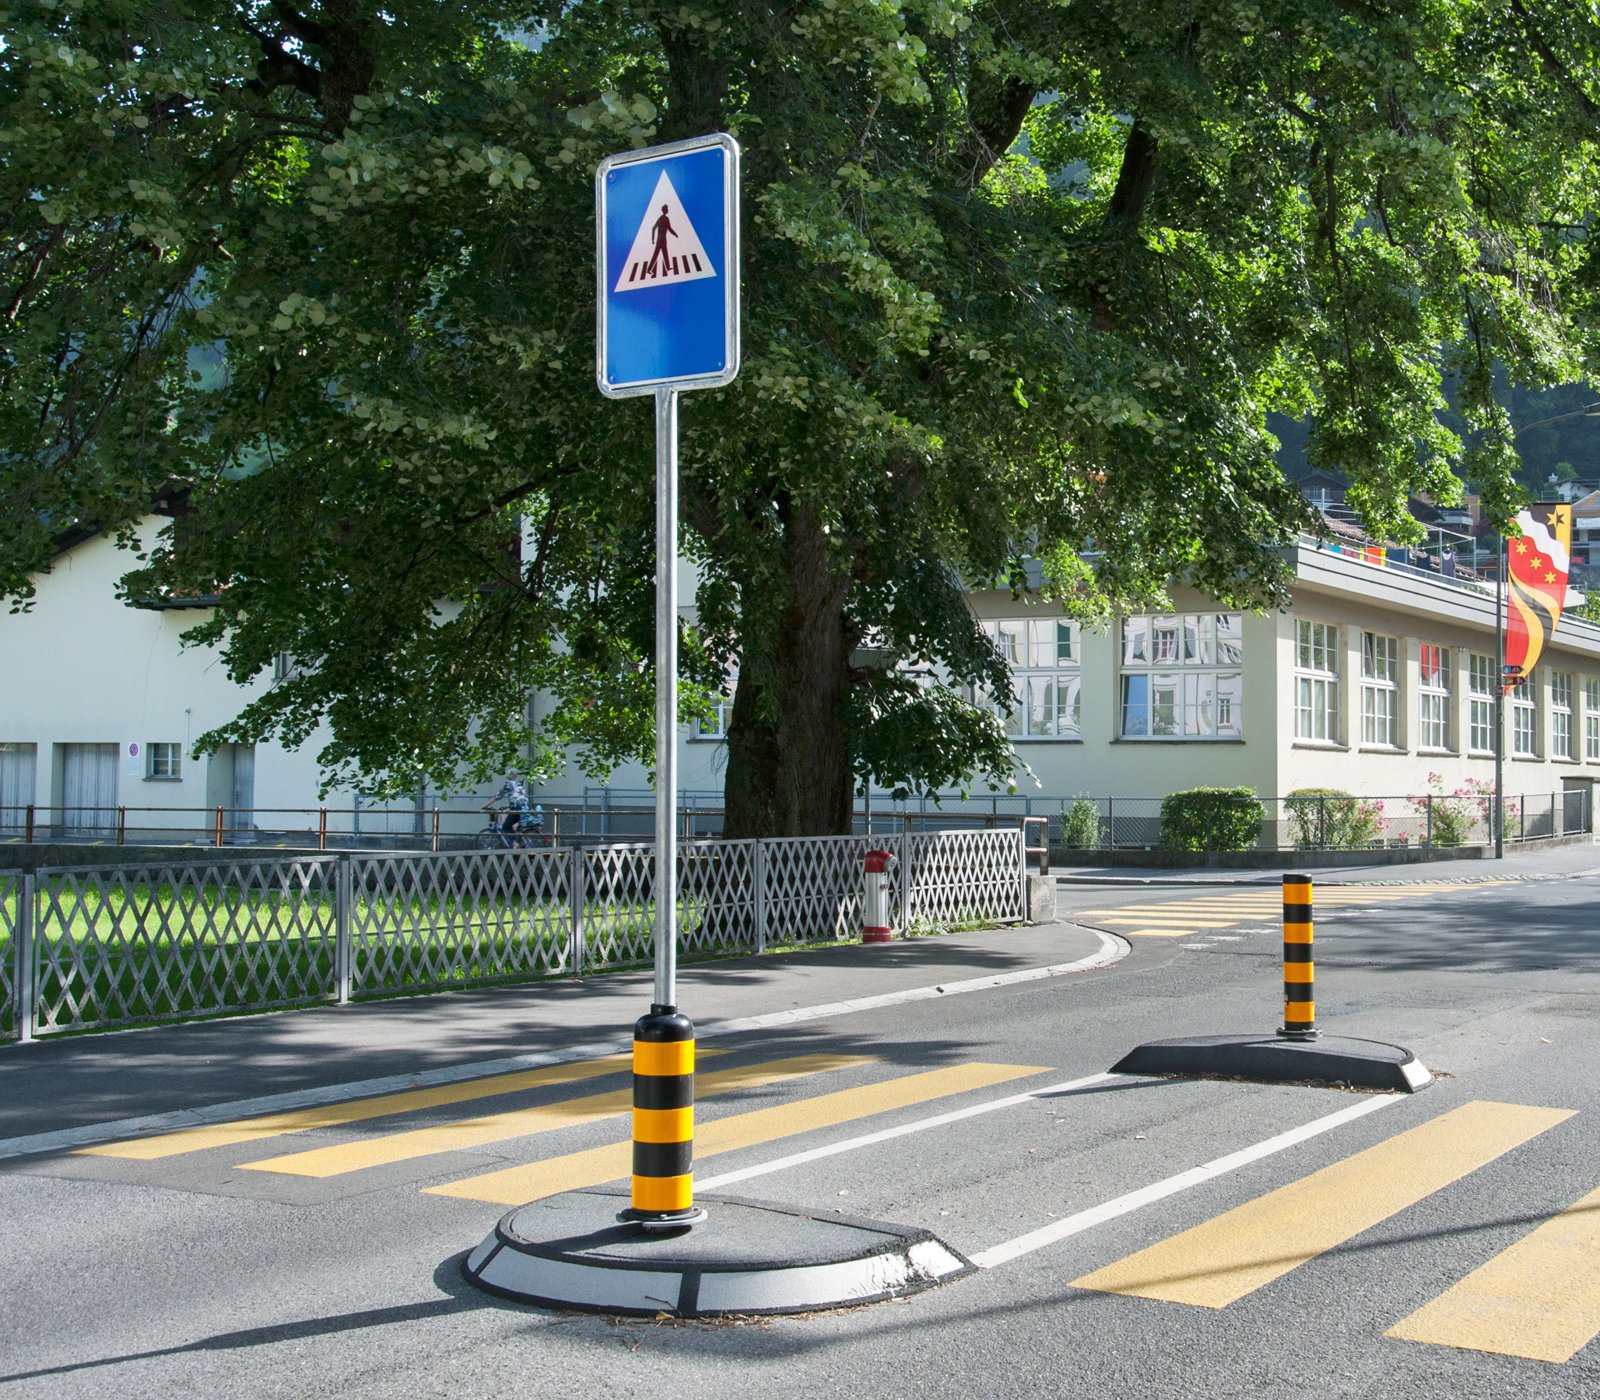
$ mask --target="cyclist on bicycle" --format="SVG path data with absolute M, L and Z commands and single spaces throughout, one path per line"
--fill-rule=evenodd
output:
M 490 826 L 496 833 L 507 836 L 516 834 L 521 830 L 527 818 L 528 802 L 526 787 L 521 778 L 513 774 L 508 776 L 495 796 L 483 805 L 483 810 L 492 814 Z

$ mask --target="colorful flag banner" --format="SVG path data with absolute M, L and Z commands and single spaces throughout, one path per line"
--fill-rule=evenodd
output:
M 1561 616 L 1569 571 L 1572 509 L 1569 503 L 1539 503 L 1519 513 L 1515 522 L 1519 533 L 1507 539 L 1507 607 L 1504 682 L 1507 689 L 1522 684 L 1530 677 Z

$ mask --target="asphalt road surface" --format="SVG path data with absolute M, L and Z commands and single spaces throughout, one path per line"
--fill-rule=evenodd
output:
M 1594 910 L 1600 877 L 1317 888 L 1317 1023 L 1328 1032 L 1408 1045 L 1439 1078 L 1418 1095 L 1108 1075 L 1109 1066 L 1146 1039 L 1274 1031 L 1281 1019 L 1280 915 L 1272 886 L 1062 887 L 1072 948 L 1111 947 L 1122 956 L 1099 967 L 765 1024 L 705 1042 L 698 1083 L 696 1190 L 927 1227 L 980 1266 L 972 1275 L 907 1299 L 816 1315 L 689 1322 L 566 1315 L 494 1299 L 462 1281 L 460 1261 L 512 1203 L 626 1177 L 626 1064 L 606 1056 L 616 1023 L 568 1031 L 574 1059 L 524 1070 L 457 1057 L 447 1075 L 341 1086 L 284 1045 L 230 1061 L 226 1025 L 188 1040 L 170 1029 L 0 1051 L 0 1218 L 0 1390 L 30 1396 L 742 1396 L 1391 1397 L 1600 1397 L 1600 1029 Z M 842 1002 L 857 984 L 847 955 L 805 975 L 808 1004 Z M 472 1003 L 474 1017 L 527 1017 L 528 997 L 506 990 Z M 54 1126 L 77 1135 L 47 1151 L 23 1150 Z M 287 1105 L 263 1112 L 263 1083 Z

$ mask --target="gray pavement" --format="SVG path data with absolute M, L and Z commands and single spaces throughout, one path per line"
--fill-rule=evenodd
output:
M 282 1012 L 0 1047 L 0 1155 L 15 1155 L 17 1138 L 68 1134 L 40 1150 L 115 1135 L 138 1120 L 224 1104 L 227 1112 L 266 1111 L 359 1093 L 378 1093 L 629 1049 L 634 1021 L 650 1009 L 652 972 L 641 971 Z M 1053 923 L 679 965 L 678 1000 L 702 1039 L 924 997 L 941 997 L 1111 962 L 1125 950 L 1119 940 L 1069 923 Z
M 649 1009 L 653 976 L 643 971 L 250 1016 L 0 1047 L 0 1156 L 51 1148 L 113 1136 L 146 1120 L 254 1112 L 466 1078 L 488 1073 L 627 1050 L 634 1020 Z M 1083 971 L 1114 962 L 1127 951 L 1123 941 L 1072 922 L 1067 910 L 1057 922 L 683 965 L 679 973 L 679 1001 L 703 1041 L 773 1025 Z M 1519 848 L 1503 858 L 1314 870 L 1317 884 L 1560 880 L 1600 872 L 1600 844 Z M 1056 871 L 1064 893 L 1098 885 L 1170 886 L 1280 884 L 1283 870 L 1107 869 Z

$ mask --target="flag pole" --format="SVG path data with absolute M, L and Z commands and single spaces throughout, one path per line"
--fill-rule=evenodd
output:
M 1496 597 L 1496 665 L 1494 769 L 1494 807 L 1491 816 L 1495 859 L 1501 859 L 1504 853 L 1504 811 L 1503 792 L 1504 736 L 1506 637 L 1505 614 L 1506 574 L 1508 558 L 1507 539 L 1502 535 L 1499 540 Z

